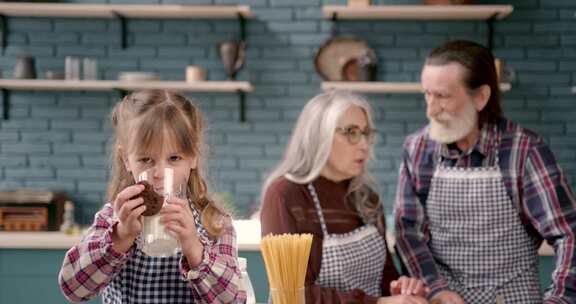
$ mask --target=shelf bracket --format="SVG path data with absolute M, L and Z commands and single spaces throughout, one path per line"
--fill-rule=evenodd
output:
M 498 15 L 497 13 L 493 15 L 486 21 L 487 23 L 487 45 L 489 50 L 492 51 L 494 46 L 494 23 Z
M 2 54 L 4 56 L 7 45 L 7 41 L 9 33 L 8 23 L 7 22 L 7 18 L 4 14 L 0 14 L 0 36 L 1 42 Z
M 5 89 L 1 89 L 2 93 L 3 113 L 3 118 L 4 120 L 8 120 L 9 119 L 10 103 L 10 91 L 4 88 Z
M 246 122 L 246 96 L 245 92 L 241 90 L 237 90 L 238 95 L 239 99 L 239 110 L 240 122 Z
M 241 14 L 243 13 L 238 13 L 238 19 L 240 31 L 240 41 L 245 42 L 246 40 L 246 18 Z
M 241 123 L 246 121 L 246 95 L 244 91 L 242 90 L 237 90 L 237 92 L 239 100 L 239 113 Z M 246 18 L 240 13 L 238 13 L 238 19 L 240 31 L 239 36 L 240 34 L 240 42 L 242 43 L 246 43 Z
M 337 20 L 338 22 L 337 14 L 336 12 L 332 12 L 331 21 L 332 21 L 331 32 L 331 37 L 335 37 L 337 34 Z
M 126 49 L 128 44 L 127 37 L 127 18 L 121 14 L 117 12 L 113 11 L 112 13 L 116 18 L 119 21 L 121 38 L 121 47 L 122 49 Z
M 129 91 L 122 89 L 118 88 L 114 88 L 114 89 L 119 95 L 121 101 L 125 96 L 127 96 L 129 93 Z

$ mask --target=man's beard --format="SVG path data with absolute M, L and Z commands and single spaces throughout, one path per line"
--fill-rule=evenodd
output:
M 455 115 L 443 112 L 434 117 L 429 117 L 430 125 L 429 134 L 430 138 L 440 143 L 447 144 L 456 142 L 464 138 L 472 132 L 477 127 L 478 119 L 478 113 L 472 103 L 467 101 L 465 107 L 460 114 Z

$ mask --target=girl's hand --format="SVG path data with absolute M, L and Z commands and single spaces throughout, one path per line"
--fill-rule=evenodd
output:
M 146 208 L 141 197 L 133 198 L 144 190 L 144 186 L 137 184 L 135 185 L 129 186 L 120 192 L 112 204 L 114 212 L 118 220 L 118 222 L 112 234 L 113 247 L 118 251 L 125 252 L 131 247 L 142 228 L 142 225 L 139 219 L 141 215 L 146 209 Z
M 399 295 L 396 295 L 388 297 L 383 297 L 378 299 L 377 304 L 427 304 L 428 302 L 426 299 L 418 296 Z
M 390 295 L 416 295 L 421 297 L 425 297 L 430 290 L 424 284 L 421 280 L 414 278 L 410 278 L 405 276 L 401 276 L 398 280 L 392 281 L 390 284 Z
M 166 229 L 174 233 L 179 240 L 182 248 L 182 252 L 186 257 L 191 268 L 194 267 L 201 263 L 203 256 L 203 246 L 198 237 L 194 217 L 187 200 L 175 197 L 171 197 L 167 201 L 160 212 L 161 218 L 161 222 L 165 225 Z

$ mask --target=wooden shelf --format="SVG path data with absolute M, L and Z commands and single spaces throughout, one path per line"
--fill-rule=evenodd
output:
M 0 3 L 0 14 L 7 16 L 38 17 L 84 17 L 107 18 L 114 18 L 120 16 L 128 18 L 182 19 L 186 18 L 211 19 L 234 19 L 240 17 L 249 18 L 253 17 L 250 7 L 245 5 L 227 6 L 174 5 L 126 5 L 104 4 L 78 4 L 56 3 Z
M 362 93 L 373 93 L 377 94 L 392 93 L 398 94 L 421 93 L 422 91 L 420 83 L 414 82 L 352 82 L 340 81 L 338 82 L 322 82 L 321 86 L 323 90 L 337 89 L 342 90 L 347 90 Z M 504 92 L 509 91 L 512 86 L 508 83 L 502 83 L 499 88 Z
M 323 8 L 323 14 L 326 19 L 331 19 L 334 17 L 338 19 L 347 19 L 351 20 L 366 19 L 421 20 L 487 20 L 493 17 L 498 20 L 502 19 L 509 15 L 513 10 L 513 5 L 376 5 L 363 7 L 358 6 L 325 5 Z
M 90 81 L 86 80 L 70 81 L 63 80 L 21 79 L 0 79 L 0 89 L 15 90 L 28 90 L 71 91 L 99 91 L 122 90 L 129 91 L 145 89 L 164 89 L 188 92 L 216 92 L 223 93 L 252 92 L 254 88 L 249 82 L 241 81 L 200 81 L 196 82 L 174 81 L 126 81 L 104 80 L 94 80 Z
M 196 82 L 174 81 L 126 81 L 104 80 L 80 80 L 76 81 L 32 79 L 0 79 L 0 88 L 3 98 L 3 118 L 7 120 L 10 106 L 9 97 L 9 91 L 14 90 L 62 91 L 108 91 L 117 90 L 122 92 L 149 89 L 164 89 L 182 92 L 226 93 L 235 93 L 239 95 L 240 103 L 240 120 L 244 123 L 246 109 L 245 94 L 253 91 L 254 89 L 251 83 L 244 81 L 200 81 Z
M 239 23 L 239 40 L 246 41 L 246 32 L 245 19 L 253 17 L 250 7 L 246 5 L 232 5 L 228 6 L 212 5 L 131 5 L 101 4 L 36 3 L 29 2 L 27 3 L 0 3 L 0 21 L 6 23 L 5 16 L 32 17 L 112 18 L 119 21 L 121 46 L 124 50 L 128 46 L 127 31 L 127 18 L 165 19 L 237 19 Z M 254 90 L 249 82 L 215 81 L 210 81 L 190 83 L 185 82 L 171 81 L 132 82 L 120 81 L 69 81 L 47 80 L 0 80 L 0 88 L 2 92 L 3 114 L 4 119 L 8 119 L 10 103 L 9 98 L 9 90 L 67 90 L 104 91 L 113 90 L 130 91 L 142 89 L 168 89 L 177 91 L 198 92 L 236 92 L 240 98 L 240 120 L 245 121 L 245 93 Z M 0 44 L 2 51 L 6 48 L 9 31 L 7 27 L 0 27 Z

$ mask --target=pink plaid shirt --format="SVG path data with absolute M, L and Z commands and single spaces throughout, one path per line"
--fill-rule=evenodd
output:
M 141 269 L 134 269 L 138 263 L 130 263 L 130 259 L 136 259 L 136 245 L 132 246 L 125 254 L 113 249 L 111 234 L 116 221 L 113 217 L 113 210 L 110 204 L 106 204 L 95 216 L 95 221 L 80 243 L 71 248 L 66 255 L 59 276 L 59 285 L 66 298 L 72 301 L 83 301 L 93 298 L 104 289 L 104 302 L 111 302 L 124 301 L 118 295 L 134 294 L 134 291 L 122 290 L 126 286 L 125 282 L 114 282 L 115 278 L 120 277 L 122 273 L 129 277 Z M 199 215 L 195 212 L 196 220 L 200 239 L 204 245 L 204 254 L 203 261 L 196 267 L 190 268 L 184 256 L 172 260 L 174 265 L 168 265 L 179 269 L 174 276 L 169 277 L 172 283 L 186 282 L 190 292 L 186 296 L 176 290 L 171 293 L 170 288 L 163 288 L 161 298 L 172 303 L 244 303 L 246 296 L 245 292 L 239 289 L 241 279 L 236 257 L 236 236 L 232 223 L 216 241 L 210 241 L 207 237 L 204 228 L 199 225 Z M 136 279 L 132 286 L 141 289 L 149 289 L 162 288 L 155 286 L 151 287 L 142 281 Z

